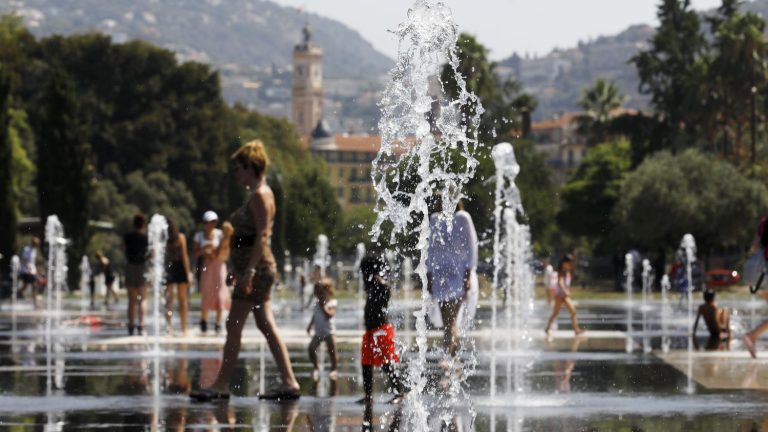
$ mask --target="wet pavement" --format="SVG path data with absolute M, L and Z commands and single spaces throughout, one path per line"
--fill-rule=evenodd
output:
M 219 366 L 223 336 L 201 336 L 194 330 L 190 336 L 128 336 L 122 324 L 122 311 L 89 313 L 93 318 L 82 320 L 77 302 L 66 302 L 66 315 L 46 339 L 44 313 L 21 306 L 14 312 L 0 306 L 0 430 L 138 430 L 358 431 L 369 421 L 374 430 L 395 430 L 408 409 L 387 404 L 383 375 L 376 374 L 376 403 L 368 409 L 354 402 L 362 396 L 359 361 L 361 309 L 357 301 L 341 301 L 338 323 L 340 374 L 335 383 L 323 372 L 318 383 L 311 380 L 311 367 L 306 352 L 309 311 L 301 311 L 295 301 L 276 301 L 278 323 L 283 331 L 304 396 L 295 403 L 260 402 L 256 394 L 277 384 L 275 366 L 253 324 L 245 331 L 243 349 L 233 380 L 233 399 L 227 404 L 192 404 L 186 396 L 190 389 L 204 387 L 213 380 Z M 559 316 L 559 329 L 546 341 L 542 328 L 549 309 L 543 302 L 536 304 L 537 319 L 530 324 L 531 347 L 524 351 L 511 349 L 515 335 L 500 325 L 495 331 L 488 328 L 490 309 L 483 303 L 470 336 L 475 342 L 478 363 L 474 375 L 467 379 L 468 401 L 453 404 L 435 403 L 430 406 L 428 425 L 433 431 L 768 431 L 768 359 L 752 360 L 736 340 L 727 351 L 707 351 L 703 328 L 698 338 L 702 345 L 689 351 L 685 312 L 672 310 L 662 318 L 660 302 L 653 302 L 644 310 L 637 302 L 630 308 L 622 301 L 585 301 L 577 305 L 582 323 L 589 330 L 585 336 L 574 338 L 565 311 Z M 737 329 L 748 328 L 767 317 L 768 307 L 747 301 L 729 303 Z M 411 341 L 415 337 L 412 320 L 406 320 L 416 303 L 396 301 L 392 313 L 401 341 Z M 428 355 L 429 374 L 438 381 L 445 380 L 436 364 L 437 354 Z M 429 341 L 438 341 L 439 331 L 432 330 Z M 515 382 L 516 371 L 523 371 L 520 382 Z M 196 323 L 199 317 L 193 313 L 189 322 Z M 413 354 L 405 353 L 405 366 Z

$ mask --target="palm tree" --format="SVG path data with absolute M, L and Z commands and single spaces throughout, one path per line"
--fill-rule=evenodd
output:
M 625 96 L 621 95 L 618 88 L 613 81 L 600 78 L 590 87 L 583 90 L 579 105 L 585 113 L 576 118 L 578 132 L 587 139 L 587 142 L 591 145 L 597 144 L 604 141 L 607 137 L 608 124 L 614 111 L 622 107 L 626 100 Z

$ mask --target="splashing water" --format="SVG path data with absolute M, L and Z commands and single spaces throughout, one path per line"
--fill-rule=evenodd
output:
M 669 292 L 671 289 L 671 284 L 668 274 L 663 274 L 661 281 L 662 307 L 661 313 L 662 325 L 662 350 L 664 353 L 668 353 L 670 349 L 671 340 L 667 333 L 670 311 L 668 296 Z
M 497 319 L 496 314 L 498 290 L 504 289 L 507 325 L 511 332 L 514 343 L 513 350 L 518 353 L 527 349 L 530 338 L 528 324 L 533 313 L 534 283 L 533 271 L 530 265 L 532 259 L 530 229 L 526 224 L 520 222 L 517 218 L 525 215 L 519 190 L 516 185 L 515 180 L 520 171 L 512 145 L 508 143 L 501 143 L 493 147 L 492 155 L 496 170 L 494 254 L 494 269 L 493 288 L 491 296 L 492 312 L 492 333 L 495 333 Z M 524 365 L 517 355 L 514 367 L 514 392 L 519 393 L 525 391 L 524 378 Z M 495 385 L 491 385 L 491 395 L 495 396 Z
M 456 51 L 458 32 L 450 11 L 445 5 L 427 0 L 417 0 L 396 32 L 400 42 L 398 58 L 380 103 L 383 114 L 378 126 L 382 137 L 381 148 L 373 162 L 372 179 L 378 198 L 376 209 L 377 219 L 371 231 L 374 240 L 380 240 L 382 224 L 391 224 L 392 228 L 388 241 L 390 245 L 396 245 L 398 235 L 417 237 L 416 250 L 422 251 L 416 271 L 423 285 L 427 286 L 426 265 L 430 229 L 427 200 L 434 195 L 442 197 L 443 209 L 440 218 L 450 223 L 454 209 L 462 196 L 462 189 L 474 175 L 478 163 L 472 155 L 480 144 L 472 134 L 478 127 L 483 109 L 477 97 L 466 90 L 465 81 L 458 71 L 459 62 Z M 416 341 L 418 356 L 410 365 L 408 373 L 412 393 L 419 395 L 424 392 L 427 381 L 425 370 L 427 345 L 425 316 L 428 291 L 422 290 L 422 308 L 415 313 L 417 336 Z M 444 65 L 448 67 L 457 83 L 458 95 L 455 99 L 443 100 L 436 95 L 435 83 Z M 428 412 L 421 397 L 407 398 L 413 415 L 409 430 L 426 430 Z M 473 113 L 469 116 L 461 110 L 468 106 L 474 107 Z
M 11 257 L 10 266 L 11 287 L 12 295 L 12 310 L 15 318 L 15 312 L 17 300 L 18 284 L 18 280 L 20 269 L 20 259 L 18 255 L 14 255 Z
M 625 349 L 627 353 L 632 353 L 634 346 L 632 336 L 632 329 L 633 325 L 632 320 L 633 295 L 634 273 L 634 258 L 632 253 L 627 253 L 625 256 L 625 270 L 626 284 L 625 288 L 627 293 L 627 302 L 626 309 L 627 307 L 626 320 L 626 332 L 627 330 Z
M 323 234 L 319 234 L 317 240 L 316 247 L 316 251 L 313 258 L 313 265 L 320 267 L 320 276 L 325 277 L 327 273 L 327 270 L 330 265 L 331 261 L 331 257 L 329 253 L 329 240 L 327 236 Z
M 166 246 L 168 239 L 168 224 L 166 218 L 158 213 L 152 216 L 148 228 L 148 244 L 151 252 L 150 263 L 145 276 L 151 287 L 153 292 L 153 327 L 156 344 L 155 345 L 155 352 L 159 353 L 159 344 L 158 340 L 160 333 L 160 306 L 162 294 L 164 289 L 165 263 L 165 258 Z
M 80 273 L 80 284 L 79 282 L 81 293 L 81 312 L 82 316 L 85 316 L 87 308 L 88 302 L 89 302 L 88 297 L 89 286 L 92 273 L 88 257 L 84 255 L 81 260 L 80 267 L 79 265 Z
M 642 324 L 644 339 L 643 337 L 643 349 L 645 353 L 651 353 L 651 347 L 650 340 L 648 336 L 648 312 L 649 308 L 648 301 L 648 292 L 652 289 L 653 275 L 653 269 L 648 259 L 642 259 L 642 309 L 641 307 L 643 321 Z
M 51 395 L 53 389 L 54 379 L 52 371 L 52 354 L 53 346 L 52 331 L 54 324 L 54 318 L 56 328 L 60 327 L 62 316 L 62 289 L 67 275 L 66 252 L 67 241 L 63 225 L 56 215 L 49 215 L 46 221 L 45 232 L 45 239 L 49 246 L 48 255 L 48 280 L 46 298 L 46 327 L 45 331 L 46 347 L 46 379 L 47 395 Z M 55 291 L 55 303 L 53 297 Z

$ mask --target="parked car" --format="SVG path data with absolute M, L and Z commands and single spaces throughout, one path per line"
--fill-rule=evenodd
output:
M 715 268 L 717 269 L 712 269 L 706 272 L 706 287 L 709 288 L 714 289 L 727 287 L 738 284 L 741 280 L 741 275 L 737 270 L 722 268 Z

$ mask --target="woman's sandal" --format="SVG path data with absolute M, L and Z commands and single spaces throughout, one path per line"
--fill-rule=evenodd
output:
M 270 392 L 258 395 L 259 400 L 282 401 L 290 401 L 299 399 L 301 395 L 300 390 L 294 390 L 278 389 Z
M 191 399 L 195 402 L 208 402 L 225 401 L 229 401 L 230 397 L 230 393 L 221 393 L 213 391 L 209 389 L 201 389 L 192 391 L 189 395 Z

